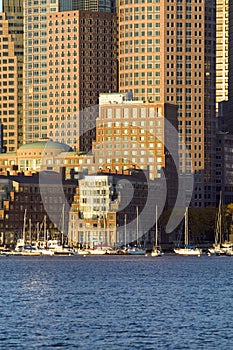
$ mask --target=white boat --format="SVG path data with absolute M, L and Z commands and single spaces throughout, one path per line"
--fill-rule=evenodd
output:
M 126 250 L 126 254 L 133 255 L 145 255 L 146 253 L 146 249 L 145 249 L 135 246 L 136 247 L 131 247 Z
M 199 248 L 194 246 L 190 246 L 189 243 L 188 223 L 188 208 L 186 208 L 185 215 L 185 226 L 184 233 L 185 237 L 184 241 L 185 245 L 184 248 L 180 248 L 180 247 L 174 249 L 174 252 L 179 255 L 186 256 L 199 256 L 202 254 L 202 250 Z
M 229 256 L 233 256 L 233 249 L 231 249 L 233 248 L 229 249 L 226 251 L 226 255 Z
M 70 256 L 74 255 L 74 253 L 72 249 L 68 247 L 64 247 L 61 243 L 60 240 L 54 239 L 50 240 L 48 240 L 47 244 L 47 248 L 43 250 L 43 255 L 58 255 L 62 256 L 67 255 L 65 256 Z
M 161 248 L 158 244 L 158 217 L 157 210 L 157 206 L 156 204 L 156 208 L 155 225 L 155 240 L 153 248 L 151 254 L 152 257 L 160 257 L 164 255 L 164 253 L 163 253 Z
M 141 247 L 140 248 L 139 241 L 139 229 L 138 212 L 138 207 L 136 207 L 136 240 L 137 244 L 136 245 L 132 247 L 128 247 L 126 250 L 126 254 L 131 255 L 145 255 L 147 250 Z
M 154 246 L 152 251 L 151 254 L 152 257 L 160 257 L 164 255 L 164 252 L 162 251 L 160 246 Z
M 74 255 L 83 256 L 89 255 L 90 254 L 89 251 L 88 251 L 84 249 L 75 249 L 74 251 Z
M 87 250 L 90 255 L 104 255 L 106 254 L 106 250 L 99 248 L 95 248 L 93 249 L 89 249 Z
M 26 226 L 26 220 L 27 210 L 26 208 L 24 212 L 23 231 L 23 237 L 18 239 L 16 243 L 15 249 L 10 253 L 13 255 L 33 256 L 39 256 L 41 255 L 41 251 L 34 246 L 32 246 L 31 231 L 31 220 L 29 220 L 30 241 L 30 243 L 26 242 L 26 234 L 25 230 Z
M 26 246 L 22 251 L 20 255 L 27 256 L 40 256 L 42 255 L 42 251 L 41 250 L 36 248 L 32 246 L 28 246 L 28 247 Z
M 46 242 L 47 242 L 46 247 L 43 251 L 43 255 L 49 255 L 68 256 L 72 256 L 74 255 L 74 251 L 69 246 L 65 246 L 64 243 L 64 231 L 65 227 L 64 223 L 65 213 L 65 205 L 62 206 L 62 210 L 61 221 L 62 219 L 61 226 L 61 232 L 60 230 L 61 236 L 61 241 L 58 239 L 51 239 L 47 241 L 47 237 L 46 238 Z
M 176 254 L 186 256 L 200 256 L 202 253 L 201 249 L 200 249 L 196 247 L 187 247 L 187 246 L 183 248 L 175 248 L 174 251 Z
M 41 250 L 41 255 L 46 256 L 53 256 L 54 255 L 54 251 L 53 251 L 49 249 L 44 248 L 42 249 Z

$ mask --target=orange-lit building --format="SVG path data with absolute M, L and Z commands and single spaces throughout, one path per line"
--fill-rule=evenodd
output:
M 5 152 L 15 152 L 19 145 L 19 133 L 20 127 L 18 110 L 19 106 L 18 95 L 18 72 L 17 57 L 15 53 L 15 45 L 9 31 L 9 24 L 6 18 L 4 13 L 0 13 L 0 50 L 1 54 L 0 61 L 0 121 L 2 125 L 3 129 L 3 146 Z

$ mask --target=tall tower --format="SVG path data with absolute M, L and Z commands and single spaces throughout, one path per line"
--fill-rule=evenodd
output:
M 180 152 L 180 168 L 183 173 L 195 173 L 196 180 L 193 201 L 194 206 L 210 205 L 215 203 L 214 183 L 215 119 L 215 12 L 215 2 L 210 0 L 202 1 L 156 1 L 152 3 L 148 0 L 140 4 L 135 0 L 129 4 L 128 0 L 121 0 L 118 7 L 119 27 L 119 86 L 120 92 L 132 91 L 135 98 L 165 103 L 178 104 Z M 190 154 L 192 160 L 186 159 L 186 152 L 182 147 L 182 143 Z
M 17 57 L 15 54 L 15 45 L 13 41 L 12 37 L 9 31 L 9 24 L 4 13 L 0 13 L 0 53 L 1 51 L 0 60 L 0 113 L 1 135 L 3 139 L 1 143 L 2 148 L 0 152 L 16 152 L 19 143 L 18 141 L 19 137 L 18 128 L 19 123 L 18 116 L 18 80 Z
M 47 23 L 48 31 L 47 41 L 48 43 L 47 59 L 48 73 L 48 99 L 49 135 L 53 140 L 62 141 L 79 150 L 87 152 L 91 150 L 92 142 L 95 138 L 95 122 L 98 112 L 99 92 L 117 91 L 117 31 L 116 16 L 114 13 L 87 11 L 65 11 L 63 12 L 49 14 Z
M 47 13 L 58 11 L 59 0 L 52 1 L 41 0 L 38 7 L 38 2 L 30 1 L 24 1 L 24 64 L 23 83 L 24 87 L 23 102 L 23 115 L 24 119 L 23 128 L 23 139 L 24 143 L 34 142 L 48 137 L 48 115 L 47 92 L 47 86 L 48 82 L 47 77 L 47 45 L 47 27 L 46 25 Z
M 224 101 L 228 101 L 228 33 L 229 17 L 228 15 L 229 11 L 229 7 L 228 0 L 217 0 L 216 3 L 216 95 L 217 111 L 218 109 L 218 103 Z
M 16 61 L 17 71 L 14 72 L 17 83 L 16 93 L 17 97 L 17 116 L 14 117 L 17 121 L 17 143 L 16 149 L 22 144 L 23 138 L 22 130 L 23 118 L 23 110 L 22 106 L 23 96 L 23 0 L 2 0 L 3 10 L 5 14 L 5 18 L 8 22 L 8 29 L 11 39 L 14 43 L 14 52 Z M 7 147 L 7 151 L 13 151 L 13 147 L 9 145 L 9 147 Z

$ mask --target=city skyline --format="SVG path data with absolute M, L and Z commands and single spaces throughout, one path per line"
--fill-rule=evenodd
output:
M 222 176 L 220 171 L 216 169 L 216 149 L 217 131 L 222 129 L 220 124 L 224 117 L 219 118 L 219 130 L 216 115 L 216 57 L 220 57 L 223 51 L 227 61 L 227 42 L 218 46 L 218 55 L 216 55 L 216 10 L 218 21 L 218 39 L 221 44 L 221 35 L 227 39 L 227 5 L 222 9 L 220 0 L 217 6 L 209 2 L 186 1 L 189 5 L 185 7 L 177 0 L 177 6 L 156 1 L 156 6 L 152 6 L 149 0 L 139 7 L 137 0 L 132 0 L 130 8 L 127 0 L 121 0 L 116 9 L 118 15 L 105 11 L 77 11 L 76 6 L 63 0 L 55 0 L 46 5 L 47 1 L 2 0 L 7 21 L 2 15 L 3 27 L 1 44 L 2 56 L 6 56 L 1 59 L 2 98 L 3 148 L 4 153 L 14 152 L 24 144 L 50 139 L 64 143 L 73 148 L 74 152 L 89 152 L 97 137 L 103 142 L 104 132 L 97 136 L 95 122 L 98 118 L 98 113 L 91 107 L 97 107 L 101 93 L 123 93 L 131 95 L 135 101 L 141 100 L 145 103 L 167 103 L 177 106 L 179 168 L 182 174 L 195 174 L 194 206 L 199 207 L 215 204 L 217 196 L 216 175 Z M 103 156 L 110 162 L 108 155 L 114 156 L 111 163 L 118 172 L 123 166 L 122 160 L 128 151 L 120 148 L 119 137 L 121 131 L 119 121 L 108 121 L 109 133 L 106 137 L 115 140 L 114 150 L 100 150 L 100 168 L 105 162 Z M 132 163 L 143 163 L 145 158 L 142 150 L 135 150 L 132 159 Z M 12 55 L 13 49 L 17 67 L 17 75 L 11 60 L 5 58 Z M 8 92 L 17 92 L 18 101 L 12 99 Z M 143 145 L 149 141 L 145 135 L 139 135 Z M 114 17 L 115 25 L 110 29 L 109 21 Z M 221 24 L 223 17 L 226 30 L 221 32 Z M 133 141 L 137 130 L 133 130 L 134 135 L 130 133 L 130 140 Z M 220 64 L 218 68 L 220 82 L 222 68 Z M 13 124 L 17 115 L 18 129 Z M 226 73 L 228 66 L 225 62 L 224 67 Z M 81 115 L 87 108 L 89 113 Z M 14 137 L 18 133 L 18 144 Z M 111 119 L 108 110 L 106 118 Z M 190 157 L 185 156 L 188 149 Z M 147 164 L 152 168 L 156 164 Z M 129 140 L 126 133 L 124 140 Z M 72 164 L 77 164 L 74 158 Z M 17 88 L 12 89 L 13 83 Z

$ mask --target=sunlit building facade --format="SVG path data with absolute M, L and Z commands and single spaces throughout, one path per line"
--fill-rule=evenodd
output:
M 23 109 L 22 105 L 23 99 L 23 0 L 3 0 L 2 3 L 3 7 L 3 11 L 5 15 L 8 22 L 9 33 L 14 43 L 14 49 L 17 60 L 17 100 L 18 105 L 17 109 L 18 133 L 18 145 L 21 145 L 23 141 L 22 125 L 23 123 Z
M 195 172 L 195 178 L 196 182 L 194 200 L 194 206 L 210 205 L 215 203 L 214 177 L 215 169 L 214 163 L 215 159 L 214 153 L 215 149 L 215 109 L 216 105 L 215 90 L 215 70 L 216 26 L 215 17 L 216 6 L 214 1 L 170 1 L 162 2 L 158 0 L 154 2 L 147 1 L 140 4 L 136 1 L 120 0 L 118 6 L 119 28 L 119 86 L 120 92 L 133 91 L 134 98 L 164 103 L 173 103 L 178 105 L 180 157 L 180 168 L 183 173 L 190 173 Z M 186 148 L 190 152 L 191 160 L 186 158 Z
M 129 168 L 135 167 L 149 172 L 150 179 L 161 177 L 161 172 L 165 165 L 165 126 L 164 122 L 165 116 L 175 124 L 177 120 L 177 108 L 173 105 L 164 105 L 160 103 L 145 103 L 142 101 L 129 100 L 126 93 L 121 93 L 113 94 L 101 94 L 99 105 L 99 116 L 96 122 L 97 135 L 96 140 L 93 144 L 93 153 L 95 157 L 95 163 L 101 170 L 115 172 L 123 172 Z
M 1 152 L 16 152 L 19 145 L 19 133 L 18 92 L 18 61 L 15 52 L 15 44 L 9 31 L 9 24 L 4 13 L 0 13 L 0 53 L 1 51 L 0 60 L 0 111 L 1 133 L 2 140 L 1 144 L 2 146 Z
M 24 143 L 33 142 L 37 140 L 47 138 L 48 134 L 48 111 L 47 94 L 48 90 L 47 63 L 47 27 L 46 23 L 47 19 L 47 13 L 59 11 L 58 10 L 59 1 L 48 2 L 45 0 L 40 0 L 39 2 L 29 1 L 24 1 L 24 64 L 23 85 L 24 89 L 23 102 L 23 115 L 24 119 L 23 124 L 23 139 Z
M 90 151 L 92 147 L 92 142 L 95 138 L 95 121 L 98 115 L 98 109 L 99 93 L 107 91 L 117 91 L 117 34 L 116 17 L 114 13 L 83 11 L 72 11 L 70 12 L 61 12 L 48 15 L 47 20 L 48 33 L 47 38 L 48 46 L 47 51 L 48 107 L 48 136 L 54 140 L 68 144 L 78 151 Z
M 229 14 L 228 16 L 229 11 L 229 7 L 228 0 L 217 0 L 216 3 L 216 97 L 217 111 L 218 109 L 218 103 L 224 101 L 228 101 L 228 36 Z

